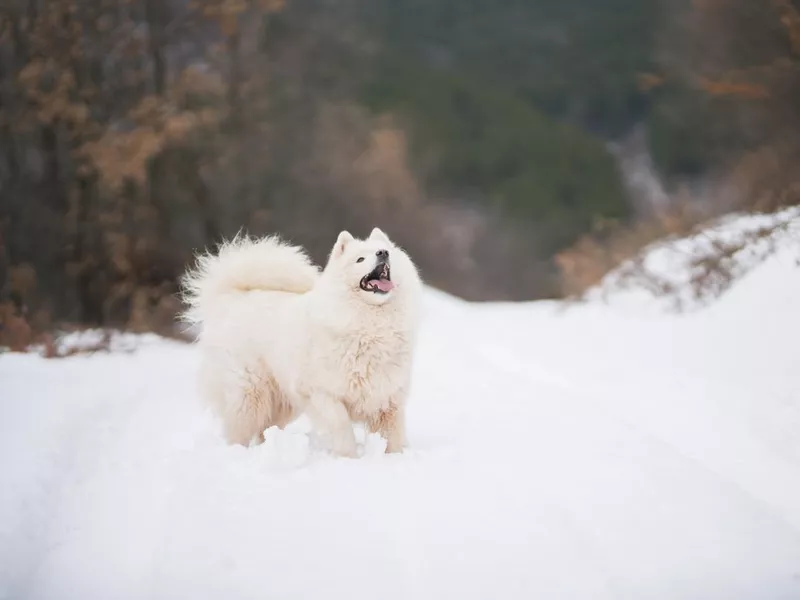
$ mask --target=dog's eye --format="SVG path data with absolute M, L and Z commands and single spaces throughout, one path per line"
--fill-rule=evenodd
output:
M 356 262 L 359 263 L 364 261 L 366 259 L 363 257 L 359 257 Z

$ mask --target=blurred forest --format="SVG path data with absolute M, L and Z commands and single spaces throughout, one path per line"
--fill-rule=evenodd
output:
M 0 325 L 37 332 L 67 322 L 168 332 L 178 307 L 176 280 L 193 253 L 243 229 L 255 235 L 275 232 L 305 247 L 322 262 L 340 228 L 361 235 L 377 224 L 411 252 L 429 283 L 470 299 L 529 299 L 560 296 L 565 290 L 563 278 L 601 222 L 627 227 L 686 203 L 685 186 L 706 191 L 689 199 L 707 215 L 741 208 L 767 210 L 798 202 L 800 121 L 800 12 L 797 0 L 265 0 L 4 0 L 0 9 Z M 636 197 L 614 145 L 643 130 L 644 145 L 636 151 L 649 159 L 669 201 L 655 210 Z

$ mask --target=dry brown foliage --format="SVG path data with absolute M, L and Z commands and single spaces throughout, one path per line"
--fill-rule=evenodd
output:
M 723 294 L 743 275 L 787 244 L 797 245 L 800 221 L 797 210 L 790 209 L 774 213 L 762 213 L 769 217 L 730 227 L 724 220 L 698 221 L 696 217 L 680 218 L 671 225 L 651 223 L 613 230 L 603 242 L 589 238 L 561 257 L 563 282 L 571 298 L 581 300 L 590 289 L 594 289 L 604 296 L 623 290 L 645 290 L 674 310 L 681 311 L 704 305 Z
M 4 302 L 0 304 L 0 348 L 4 347 L 14 352 L 22 352 L 26 350 L 34 340 L 34 333 L 23 314 L 16 308 L 12 302 Z
M 795 212 L 792 216 L 782 212 L 761 225 L 744 228 L 733 234 L 720 227 L 699 226 L 692 232 L 694 237 L 688 239 L 688 248 L 676 247 L 674 241 L 665 241 L 660 247 L 651 249 L 671 253 L 682 273 L 672 273 L 652 267 L 644 252 L 615 271 L 613 280 L 605 286 L 604 294 L 625 289 L 644 289 L 667 303 L 668 307 L 678 312 L 704 306 L 718 298 L 745 274 L 771 256 L 779 248 L 796 241 L 798 219 Z
M 688 204 L 682 203 L 664 213 L 629 224 L 614 222 L 599 222 L 593 232 L 580 238 L 576 244 L 556 255 L 556 263 L 559 269 L 563 295 L 570 297 L 579 296 L 589 289 L 599 284 L 606 275 L 627 261 L 635 258 L 648 246 L 654 242 L 674 236 L 687 234 L 701 221 L 702 216 Z
M 766 145 L 754 151 L 746 153 L 734 164 L 729 175 L 729 185 L 738 191 L 741 199 L 733 208 L 741 208 L 758 212 L 772 212 L 784 207 L 800 205 L 800 172 L 798 168 L 800 156 L 796 149 L 777 144 Z
M 228 176 L 218 170 L 224 160 L 235 163 L 243 154 L 258 154 L 244 135 L 232 141 L 225 136 L 241 124 L 245 112 L 262 109 L 263 98 L 247 98 L 253 82 L 265 80 L 263 65 L 250 52 L 259 38 L 265 17 L 283 6 L 280 0 L 195 0 L 189 4 L 164 0 L 7 0 L 0 14 L 0 196 L 0 303 L 14 307 L 13 323 L 24 317 L 34 330 L 45 321 L 37 317 L 45 308 L 55 319 L 142 329 L 169 330 L 167 314 L 175 310 L 176 275 L 194 248 L 212 243 L 220 234 L 214 185 Z

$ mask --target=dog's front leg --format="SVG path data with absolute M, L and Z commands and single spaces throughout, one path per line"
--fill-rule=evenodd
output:
M 396 453 L 401 452 L 406 444 L 405 425 L 405 412 L 402 404 L 392 404 L 387 408 L 380 411 L 367 421 L 368 427 L 371 432 L 380 434 L 387 441 L 386 453 Z
M 312 396 L 307 407 L 307 412 L 315 428 L 320 433 L 328 436 L 331 449 L 335 454 L 346 457 L 356 457 L 356 440 L 348 412 L 342 402 L 330 396 L 322 394 Z

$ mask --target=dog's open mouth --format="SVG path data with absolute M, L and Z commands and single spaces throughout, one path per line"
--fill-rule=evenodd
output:
M 390 268 L 387 263 L 379 263 L 371 272 L 361 279 L 360 286 L 362 290 L 378 294 L 387 294 L 395 287 L 391 279 Z

